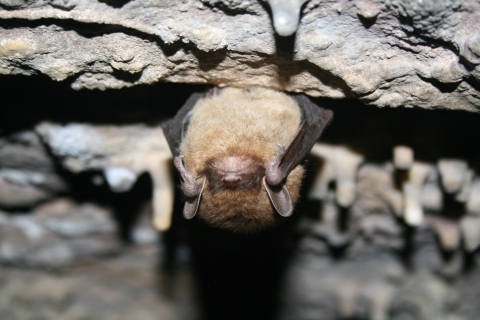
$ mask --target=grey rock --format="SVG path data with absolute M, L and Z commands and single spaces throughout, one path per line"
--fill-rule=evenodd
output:
M 1 234 L 0 239 L 0 263 L 6 265 L 10 265 L 26 267 L 37 267 L 51 269 L 60 269 L 69 266 L 75 262 L 75 254 L 69 246 L 58 238 L 48 232 L 36 223 L 36 221 L 30 217 L 22 216 L 18 217 L 14 216 L 8 216 L 2 212 L 2 221 L 0 225 Z
M 67 199 L 57 199 L 37 207 L 32 214 L 8 214 L 0 211 L 0 264 L 34 268 L 51 269 L 57 270 L 72 266 L 76 263 L 86 259 L 95 259 L 114 255 L 121 251 L 122 245 L 117 235 L 117 225 L 107 210 L 92 204 L 78 205 Z
M 163 81 L 214 84 L 220 86 L 244 87 L 258 85 L 288 91 L 301 91 L 313 96 L 336 98 L 352 97 L 374 106 L 438 108 L 477 111 L 480 106 L 478 90 L 478 70 L 474 67 L 479 64 L 480 4 L 476 0 L 411 1 L 403 0 L 307 1 L 300 11 L 300 21 L 294 41 L 276 36 L 271 20 L 269 4 L 262 0 L 191 0 L 183 2 L 134 0 L 111 0 L 99 2 L 91 0 L 63 1 L 4 1 L 0 5 L 0 73 L 29 75 L 42 73 L 59 82 L 70 78 L 74 89 L 95 89 L 120 88 Z M 47 25 L 41 24 L 42 18 L 52 22 Z
M 115 222 L 112 218 L 110 213 L 104 209 L 92 204 L 84 204 L 79 206 L 64 204 L 64 200 L 61 199 L 39 207 L 36 211 L 37 220 L 41 226 L 54 233 L 64 237 L 76 237 L 89 235 L 97 233 L 102 234 L 115 233 L 117 227 Z M 48 208 L 48 206 L 59 206 L 66 207 L 67 210 L 60 212 Z
M 157 247 L 152 246 L 132 247 L 122 255 L 95 263 L 79 265 L 61 273 L 52 274 L 34 269 L 0 268 L 0 319 L 28 319 L 49 320 L 53 319 L 76 320 L 114 319 L 122 320 L 133 319 L 152 320 L 156 319 L 183 320 L 191 320 L 198 319 L 199 308 L 196 306 L 194 296 L 195 289 L 191 273 L 186 269 L 177 270 L 176 279 L 169 279 L 168 275 L 159 274 L 157 266 L 159 251 Z M 163 290 L 168 283 L 170 290 Z
M 51 171 L 54 166 L 52 159 L 51 159 L 37 135 L 32 131 L 22 131 L 0 139 L 0 165 L 3 167 L 44 171 Z
M 29 175 L 31 172 L 21 171 L 17 171 L 13 172 L 16 176 L 17 180 L 12 180 L 12 171 L 6 170 L 0 170 L 0 205 L 6 208 L 25 207 L 32 206 L 42 201 L 50 199 L 54 196 L 54 193 L 34 185 L 22 183 L 23 184 L 16 184 L 13 182 L 17 182 L 18 178 L 22 178 Z
M 6 208 L 23 207 L 28 207 L 52 198 L 58 193 L 67 190 L 66 184 L 63 180 L 55 171 L 55 165 L 37 136 L 33 131 L 22 131 L 0 139 L 0 205 Z
M 171 223 L 173 208 L 173 196 L 175 188 L 172 167 L 172 156 L 167 142 L 160 126 L 148 127 L 144 125 L 125 125 L 121 126 L 80 124 L 74 123 L 66 125 L 43 123 L 37 126 L 36 130 L 51 148 L 53 153 L 60 157 L 65 167 L 74 172 L 79 172 L 90 169 L 100 170 L 104 172 L 106 180 L 113 192 L 126 192 L 133 186 L 140 174 L 147 172 L 151 176 L 153 183 L 153 222 L 156 228 L 161 231 L 169 230 Z M 102 183 L 98 178 L 94 178 L 92 184 Z

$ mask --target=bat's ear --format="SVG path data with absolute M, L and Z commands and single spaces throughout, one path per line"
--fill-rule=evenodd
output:
M 181 141 L 182 140 L 186 125 L 187 125 L 190 113 L 196 104 L 198 100 L 204 96 L 204 92 L 196 92 L 191 95 L 173 118 L 161 124 L 164 134 L 169 145 L 171 151 L 174 156 L 178 156 L 178 152 Z
M 191 219 L 196 215 L 199 206 L 203 191 L 205 186 L 206 179 L 204 176 L 198 195 L 192 198 L 187 198 L 183 211 L 183 215 L 185 219 Z
M 196 178 L 188 171 L 184 163 L 183 159 L 183 155 L 179 155 L 174 158 L 174 164 L 183 180 L 181 186 L 183 192 L 187 199 L 184 207 L 183 214 L 186 219 L 190 219 L 194 217 L 198 209 L 201 198 L 205 185 L 206 181 L 206 177 L 203 177 L 203 179 L 199 184 Z
M 280 186 L 272 187 L 266 182 L 265 177 L 262 180 L 263 185 L 275 209 L 281 216 L 286 217 L 292 215 L 294 206 L 290 196 L 290 194 L 285 184 L 283 184 Z

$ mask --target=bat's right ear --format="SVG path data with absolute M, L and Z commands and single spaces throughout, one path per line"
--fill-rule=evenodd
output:
M 173 118 L 161 124 L 164 134 L 169 145 L 171 151 L 174 157 L 179 156 L 179 148 L 184 132 L 184 128 L 188 122 L 188 120 L 190 113 L 196 104 L 198 100 L 204 96 L 204 92 L 196 92 L 191 95 Z
M 285 184 L 278 186 L 273 187 L 269 185 L 266 181 L 265 176 L 262 180 L 263 185 L 271 202 L 275 209 L 281 216 L 285 217 L 289 217 L 293 212 L 294 207 L 291 198 L 290 194 Z

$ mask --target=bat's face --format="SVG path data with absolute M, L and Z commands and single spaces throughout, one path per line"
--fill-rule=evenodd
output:
M 186 168 L 196 177 L 205 178 L 205 184 L 198 210 L 198 215 L 209 223 L 221 227 L 243 232 L 255 231 L 275 224 L 280 217 L 275 210 L 262 183 L 268 165 L 275 157 L 278 151 L 277 144 L 287 145 L 291 142 L 299 128 L 301 120 L 301 112 L 296 102 L 288 96 L 275 91 L 257 88 L 250 90 L 228 88 L 221 90 L 218 96 L 205 98 L 199 101 L 193 110 L 185 137 L 180 147 L 181 152 L 184 156 Z M 303 170 L 299 168 L 288 180 L 287 184 L 292 200 L 296 200 Z
M 275 209 L 262 182 L 265 175 L 266 167 L 265 162 L 253 155 L 232 156 L 228 155 L 211 161 L 207 165 L 205 171 L 206 183 L 198 214 L 206 221 L 216 226 L 246 233 L 254 232 L 275 225 L 281 218 Z M 288 176 L 286 184 L 293 202 L 297 200 L 303 172 L 303 168 L 298 167 Z
M 319 108 L 306 98 L 297 98 L 311 109 L 301 109 L 296 100 L 285 94 L 272 90 L 260 88 L 242 89 L 226 88 L 214 95 L 188 102 L 191 106 L 180 111 L 178 116 L 164 126 L 167 138 L 175 155 L 175 165 L 182 177 L 182 189 L 186 197 L 184 216 L 189 219 L 197 214 L 208 223 L 219 227 L 247 233 L 254 232 L 277 223 L 281 216 L 285 217 L 292 214 L 294 204 L 298 197 L 303 171 L 303 167 L 297 165 L 309 151 L 323 129 L 332 117 L 332 113 Z M 180 146 L 176 150 L 175 143 L 181 138 Z M 179 134 L 178 124 L 180 124 L 183 134 Z

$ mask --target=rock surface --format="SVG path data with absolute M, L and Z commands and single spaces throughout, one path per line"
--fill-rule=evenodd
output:
M 122 320 L 133 319 L 153 320 L 158 319 L 179 320 L 196 319 L 197 308 L 192 295 L 193 281 L 186 267 L 179 270 L 175 278 L 158 272 L 157 267 L 159 249 L 152 245 L 129 248 L 123 255 L 94 264 L 78 265 L 70 271 L 59 274 L 52 274 L 32 269 L 27 270 L 23 269 L 0 267 L 0 287 L 2 294 L 0 301 L 0 319 L 32 319 L 45 320 L 54 319 L 77 320 L 112 319 Z
M 111 212 L 94 204 L 85 204 L 79 205 L 68 199 L 60 198 L 36 207 L 31 214 L 14 214 L 0 211 L 0 264 L 22 267 L 33 267 L 54 270 L 58 270 L 75 265 L 86 259 L 94 259 L 112 256 L 119 253 L 122 249 L 122 244 L 118 236 L 117 223 L 113 218 Z
M 157 228 L 162 231 L 168 230 L 171 224 L 171 217 L 173 208 L 174 186 L 172 171 L 172 156 L 166 140 L 160 127 L 147 127 L 143 125 L 113 126 L 96 126 L 84 124 L 70 124 L 65 126 L 49 123 L 42 123 L 35 129 L 51 148 L 53 153 L 61 158 L 65 167 L 74 172 L 79 172 L 94 169 L 103 170 L 106 181 L 114 192 L 125 192 L 130 190 L 136 182 L 138 175 L 148 171 L 153 181 L 153 197 L 154 223 Z
M 6 208 L 27 207 L 52 198 L 56 194 L 67 190 L 67 185 L 56 171 L 55 165 L 39 138 L 34 132 L 25 130 L 5 137 L 0 138 L 0 206 Z
M 313 96 L 337 98 L 352 97 L 374 106 L 438 108 L 477 111 L 480 107 L 480 4 L 474 0 L 411 1 L 403 0 L 308 1 L 302 6 L 300 23 L 295 36 L 283 38 L 274 33 L 270 13 L 276 12 L 275 1 L 270 1 L 273 9 L 265 1 L 199 0 L 179 1 L 113 0 L 0 0 L 0 74 L 44 74 L 58 81 L 68 80 L 75 89 L 95 89 L 118 88 L 161 81 L 192 83 L 208 83 L 220 86 L 263 86 L 289 91 L 301 91 Z

